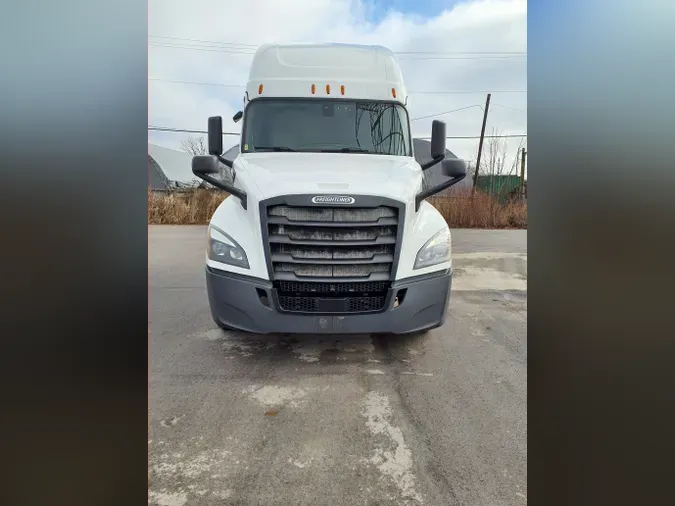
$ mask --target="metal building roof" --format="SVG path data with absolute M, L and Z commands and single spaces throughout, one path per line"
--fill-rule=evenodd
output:
M 148 155 L 149 171 L 149 178 L 148 182 L 149 188 L 153 191 L 165 191 L 169 189 L 170 185 L 168 180 L 162 171 L 159 165 L 153 158 L 151 155 Z
M 191 166 L 192 162 L 192 156 L 184 152 L 148 143 L 148 153 L 155 161 L 168 181 L 173 184 L 178 183 L 184 185 L 192 185 L 197 177 L 193 174 Z

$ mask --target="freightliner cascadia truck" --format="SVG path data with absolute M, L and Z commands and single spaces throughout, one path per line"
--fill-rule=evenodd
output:
M 254 56 L 245 92 L 243 109 L 233 116 L 234 123 L 241 123 L 240 144 L 235 157 L 223 157 L 222 117 L 208 118 L 208 154 L 192 158 L 193 174 L 230 194 L 216 210 L 209 224 L 206 251 L 206 282 L 212 316 L 218 327 L 256 333 L 367 333 L 398 334 L 424 331 L 443 325 L 452 282 L 451 233 L 443 216 L 425 200 L 466 177 L 466 162 L 446 156 L 444 122 L 432 122 L 431 161 L 420 165 L 414 156 L 408 107 L 408 95 L 395 54 L 383 47 L 336 44 L 270 44 L 259 47 Z M 424 186 L 424 171 L 439 163 L 442 180 L 431 188 Z

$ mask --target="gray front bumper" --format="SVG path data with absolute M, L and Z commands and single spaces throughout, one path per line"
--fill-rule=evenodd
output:
M 278 310 L 275 291 L 269 281 L 216 270 L 206 267 L 207 288 L 212 316 L 217 324 L 259 334 L 278 333 L 296 333 L 300 334 L 315 333 L 351 334 L 370 333 L 390 333 L 399 334 L 419 331 L 440 326 L 444 323 L 453 273 L 446 271 L 395 282 L 389 291 L 388 302 L 384 311 L 377 313 L 337 315 L 305 314 L 282 312 Z M 401 289 L 405 291 L 404 301 L 394 308 L 394 299 Z M 264 302 L 265 298 L 260 295 L 266 295 L 267 306 Z

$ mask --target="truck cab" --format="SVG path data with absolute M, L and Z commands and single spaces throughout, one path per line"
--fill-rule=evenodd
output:
M 406 88 L 395 55 L 384 47 L 335 44 L 262 45 L 255 54 L 246 87 L 243 110 L 232 118 L 242 125 L 238 156 L 234 160 L 222 158 L 222 118 L 209 117 L 209 155 L 195 156 L 192 163 L 195 175 L 230 193 L 213 215 L 209 225 L 206 252 L 207 291 L 213 320 L 222 328 L 258 333 L 406 333 L 428 330 L 444 323 L 452 279 L 451 234 L 444 217 L 424 199 L 460 181 L 467 174 L 464 161 L 445 157 L 445 124 L 436 120 L 432 127 L 432 161 L 420 166 L 414 158 Z M 447 180 L 433 188 L 423 188 L 423 171 L 439 163 Z

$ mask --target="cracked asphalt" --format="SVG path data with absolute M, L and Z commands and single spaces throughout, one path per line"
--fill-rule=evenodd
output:
M 205 288 L 204 269 L 205 227 L 149 226 L 150 297 L 149 450 L 149 504 L 165 506 L 238 505 L 518 505 L 527 503 L 527 340 L 527 231 L 453 230 L 453 289 L 445 325 L 425 335 L 393 337 L 372 336 L 262 336 L 220 331 L 211 320 Z

